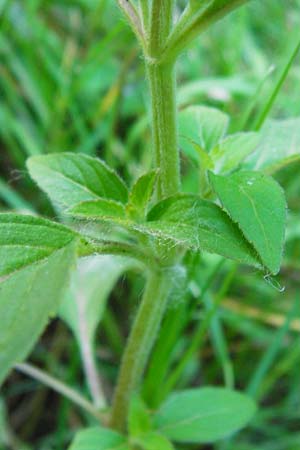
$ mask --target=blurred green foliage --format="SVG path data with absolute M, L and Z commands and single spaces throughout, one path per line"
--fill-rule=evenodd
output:
M 24 170 L 26 159 L 31 155 L 64 151 L 80 152 L 101 157 L 115 167 L 129 183 L 151 166 L 151 136 L 148 117 L 149 102 L 142 60 L 135 40 L 113 0 L 0 0 L 0 209 L 34 210 L 48 214 L 53 214 L 44 196 L 37 191 Z M 185 301 L 180 297 L 168 313 L 151 361 L 144 388 L 145 398 L 155 404 L 171 386 L 182 387 L 192 384 L 234 384 L 242 389 L 246 387 L 261 403 L 262 407 L 252 426 L 233 441 L 215 446 L 217 450 L 297 450 L 300 446 L 299 310 L 297 300 L 300 282 L 300 163 L 282 169 L 277 178 L 286 189 L 290 212 L 284 265 L 280 276 L 276 281 L 236 267 L 232 262 L 221 263 L 219 257 L 207 257 L 191 264 L 195 273 Z M 196 104 L 216 106 L 231 116 L 231 132 L 251 130 L 264 107 L 299 38 L 300 0 L 253 0 L 249 5 L 235 12 L 196 40 L 179 61 L 178 96 L 179 107 Z M 65 448 L 71 436 L 71 429 L 87 423 L 87 419 L 77 414 L 66 400 L 54 396 L 44 389 L 37 390 L 37 384 L 19 376 L 13 375 L 2 390 L 10 413 L 10 424 L 2 407 L 0 413 L 0 421 L 4 436 L 0 436 L 0 448 L 54 450 Z M 119 362 L 119 354 L 127 331 L 128 321 L 135 309 L 135 299 L 141 291 L 141 281 L 129 275 L 126 280 L 122 279 L 113 294 L 113 304 L 105 314 L 98 353 L 98 363 L 108 379 L 114 380 Z M 62 323 L 56 321 L 35 350 L 33 359 L 75 386 L 83 386 L 78 350 Z M 282 87 L 270 113 L 271 118 L 300 117 L 300 61 L 298 55 Z M 189 162 L 182 156 L 183 171 L 190 174 L 184 185 L 193 188 L 192 174 L 188 171 Z M 175 381 L 173 375 L 181 360 L 188 353 L 188 362 Z M 222 306 L 213 316 L 209 312 L 215 301 Z M 161 382 L 163 392 L 158 395 L 154 388 Z M 160 360 L 169 361 L 162 374 Z M 16 433 L 27 446 L 15 438 Z

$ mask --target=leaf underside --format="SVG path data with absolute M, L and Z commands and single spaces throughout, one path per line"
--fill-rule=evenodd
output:
M 223 256 L 258 268 L 262 268 L 261 262 L 252 246 L 246 240 L 236 224 L 232 222 L 226 213 L 219 207 L 211 202 L 202 199 L 196 195 L 180 194 L 164 200 L 155 205 L 150 211 L 147 216 L 147 221 L 143 222 L 136 222 L 126 219 L 118 218 L 115 222 L 130 230 L 148 235 L 162 244 L 169 245 L 178 245 L 186 247 L 196 251 L 205 251 Z M 87 211 L 90 207 L 90 202 L 83 202 L 72 209 L 77 211 L 75 217 L 88 219 L 88 217 L 101 221 L 103 219 L 101 210 L 97 218 L 96 202 L 92 209 L 93 215 L 89 216 L 81 213 L 81 211 Z
M 59 309 L 59 316 L 66 322 L 73 332 L 78 341 L 81 346 L 81 340 L 82 326 L 84 325 L 85 338 L 93 347 L 97 327 L 102 318 L 105 308 L 107 299 L 109 295 L 120 275 L 136 266 L 132 259 L 122 257 L 107 255 L 99 255 L 86 258 L 81 258 L 78 262 L 76 270 L 72 274 L 71 283 L 67 290 Z

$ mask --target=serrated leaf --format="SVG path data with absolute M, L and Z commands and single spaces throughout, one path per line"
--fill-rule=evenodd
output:
M 8 275 L 29 265 L 40 261 L 51 255 L 54 251 L 64 247 L 78 236 L 71 230 L 61 225 L 42 218 L 32 216 L 11 214 L 0 214 L 0 277 Z
M 229 172 L 238 167 L 245 158 L 255 150 L 260 140 L 260 133 L 248 132 L 246 133 L 239 133 L 231 135 L 220 141 L 216 147 L 211 151 L 210 156 L 214 163 L 214 173 L 222 174 Z
M 279 120 L 271 120 L 266 123 L 260 132 L 261 136 L 259 144 L 255 152 L 245 161 L 244 166 L 247 169 L 263 171 L 268 174 L 272 174 L 288 164 L 300 160 L 300 118 L 291 118 L 293 119 Z
M 150 414 L 146 406 L 140 397 L 136 394 L 134 394 L 130 401 L 129 414 L 128 421 L 129 435 L 132 437 L 137 437 L 143 435 L 151 430 L 151 419 Z
M 174 446 L 172 444 L 166 437 L 159 433 L 153 432 L 146 434 L 138 439 L 139 444 L 142 448 L 144 450 L 174 450 Z
M 270 177 L 258 172 L 248 171 L 241 171 L 228 176 L 221 176 L 210 174 L 210 180 L 213 187 L 220 200 L 230 216 L 239 226 L 247 240 L 252 244 L 266 267 L 272 274 L 276 274 L 279 270 L 282 256 L 286 219 L 286 203 L 283 191 L 277 182 Z
M 37 183 L 40 188 L 47 193 L 54 205 L 63 208 L 70 208 L 81 201 L 98 200 L 102 198 L 114 200 L 123 203 L 127 203 L 128 194 L 126 186 L 114 171 L 110 168 L 101 160 L 84 155 L 69 153 L 56 153 L 58 154 L 42 155 L 31 157 L 27 162 L 30 175 Z
M 210 443 L 229 436 L 233 433 L 244 427 L 251 419 L 255 412 L 256 408 L 255 404 L 251 398 L 241 393 L 223 388 L 206 387 L 198 389 L 192 389 L 176 393 L 170 396 L 155 415 L 154 420 L 157 430 L 170 439 L 177 442 L 202 443 Z
M 126 441 L 125 437 L 118 433 L 114 431 L 110 430 L 106 428 L 96 427 L 92 427 L 77 433 L 75 438 L 68 450 L 131 450 Z
M 108 297 L 119 277 L 125 272 L 136 267 L 136 263 L 132 260 L 128 258 L 106 255 L 99 255 L 86 258 L 82 258 L 78 262 L 76 270 L 73 272 L 71 282 L 59 310 L 60 317 L 66 322 L 73 332 L 81 347 L 83 339 L 87 341 L 90 346 L 93 347 L 97 328 L 102 318 Z
M 217 143 L 225 136 L 229 122 L 229 117 L 222 112 L 216 109 L 204 106 L 190 106 L 179 113 L 179 138 L 180 146 L 187 155 L 194 159 L 198 160 L 197 154 L 194 147 L 193 142 L 197 143 L 204 150 L 208 152 L 217 145 Z
M 124 205 L 122 203 L 111 200 L 99 199 L 100 200 L 84 201 L 75 205 L 67 210 L 68 213 L 72 215 L 77 216 L 84 218 L 96 218 L 109 219 L 126 218 L 126 214 Z
M 143 175 L 136 181 L 131 190 L 129 196 L 129 201 L 127 206 L 127 210 L 131 216 L 135 217 L 138 216 L 144 217 L 149 203 L 153 194 L 154 189 L 158 174 L 158 170 L 153 170 Z
M 184 194 L 168 198 L 160 202 L 152 208 L 148 215 L 148 220 L 145 224 L 135 225 L 136 229 L 154 236 L 162 241 L 170 241 L 187 247 L 192 249 L 214 253 L 236 260 L 240 262 L 258 267 L 262 266 L 261 265 L 250 245 L 247 242 L 238 228 L 221 208 L 211 202 L 202 199 L 198 196 L 194 195 L 185 195 Z

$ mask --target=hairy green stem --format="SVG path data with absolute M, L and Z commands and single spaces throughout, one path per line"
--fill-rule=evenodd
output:
M 159 171 L 159 178 L 157 195 L 159 199 L 178 193 L 180 186 L 179 154 L 177 141 L 176 116 L 176 98 L 175 67 L 173 63 L 165 65 L 159 63 L 159 55 L 171 30 L 173 16 L 174 0 L 153 0 L 151 6 L 147 52 L 144 51 L 151 98 L 153 142 L 155 164 Z M 168 274 L 168 269 L 160 269 L 158 264 L 152 264 L 152 269 L 149 275 L 141 304 L 139 308 L 124 352 L 112 406 L 110 426 L 122 432 L 126 429 L 129 401 L 132 394 L 138 387 L 142 377 L 151 351 L 154 343 L 166 308 L 171 279 Z M 143 7 L 142 12 L 144 28 L 146 22 L 147 10 Z
M 113 255 L 118 256 L 129 257 L 135 259 L 140 262 L 146 267 L 152 267 L 153 264 L 156 264 L 156 261 L 152 254 L 141 249 L 136 245 L 113 241 L 98 240 L 93 242 L 83 242 L 79 249 L 79 257 L 94 255 L 97 253 L 103 255 Z
M 151 15 L 150 32 L 149 53 L 153 56 L 158 56 L 161 49 L 171 30 L 173 18 L 174 0 L 153 0 L 152 2 Z
M 155 164 L 159 170 L 158 193 L 158 200 L 175 194 L 180 190 L 180 169 L 177 133 L 176 90 L 175 71 L 174 64 L 156 64 L 150 60 L 147 64 L 147 71 L 150 89 L 152 113 L 152 125 L 153 141 Z
M 129 403 L 131 395 L 138 387 L 140 382 L 152 348 L 157 336 L 158 331 L 166 308 L 171 281 L 168 275 L 168 269 L 163 269 L 150 272 L 148 278 L 142 301 L 137 313 L 128 341 L 123 357 L 118 380 L 116 388 L 112 407 L 110 424 L 112 428 L 121 431 L 125 431 L 126 427 Z
M 160 54 L 171 31 L 173 19 L 174 0 L 153 0 L 152 4 L 148 50 L 145 55 L 147 72 L 149 84 L 151 101 L 152 121 L 153 147 L 155 166 L 160 170 L 158 185 L 158 190 L 157 195 L 159 199 L 175 194 L 179 191 L 180 185 L 179 154 L 177 138 L 176 117 L 176 92 L 175 63 L 164 64 L 160 59 Z

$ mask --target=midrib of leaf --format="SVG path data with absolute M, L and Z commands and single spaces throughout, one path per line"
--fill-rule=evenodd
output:
M 93 196 L 97 199 L 101 198 L 98 194 L 94 192 L 89 188 L 70 178 L 66 176 L 60 172 L 51 168 L 47 167 L 47 169 L 48 171 L 53 173 L 57 176 L 64 180 L 65 180 L 69 183 L 74 185 L 78 187 L 83 191 L 84 191 Z
M 270 247 L 270 243 L 266 235 L 265 229 L 263 224 L 261 221 L 260 217 L 259 217 L 257 209 L 251 197 L 244 189 L 243 187 L 237 185 L 240 191 L 241 192 L 247 197 L 250 202 L 251 205 L 255 216 L 258 222 L 263 234 L 265 242 L 267 246 L 270 255 L 270 250 L 272 254 L 272 251 Z M 249 239 L 245 236 L 246 239 L 253 245 L 257 252 L 255 242 L 249 241 Z M 238 225 L 239 227 L 243 235 L 245 235 L 244 234 L 241 228 L 238 223 Z M 260 259 L 262 259 L 261 256 Z
M 36 245 L 16 244 L 0 244 L 0 248 L 7 247 L 12 248 L 10 247 L 14 247 L 19 248 L 19 247 L 24 248 L 28 248 L 28 249 L 32 248 L 36 249 L 53 251 L 57 250 L 65 246 L 66 245 L 63 245 L 54 249 L 52 248 L 54 247 Z M 68 244 L 69 243 L 65 244 L 68 245 Z
M 99 188 L 101 184 L 101 187 L 102 191 L 106 191 L 105 190 L 104 184 L 102 178 L 103 174 L 102 173 L 100 177 L 96 169 L 93 165 L 88 164 L 89 169 L 91 169 L 96 177 L 99 184 Z M 80 173 L 81 176 L 83 180 L 83 185 L 81 185 L 77 182 L 80 186 L 87 186 L 87 185 L 89 182 L 90 181 L 86 179 L 86 176 L 80 165 L 77 165 L 75 161 L 69 161 L 69 163 L 71 162 L 76 168 Z M 99 194 L 96 194 L 96 192 L 92 191 L 90 192 L 94 192 L 96 196 L 99 198 L 100 198 Z M 87 190 L 90 190 L 88 187 Z
M 37 249 L 47 249 L 50 253 L 42 257 L 40 257 L 34 261 L 29 261 L 26 265 L 26 263 L 21 265 L 21 266 L 0 277 L 0 283 L 1 283 L 7 280 L 14 275 L 15 275 L 24 269 L 25 269 L 31 266 L 38 265 L 38 264 L 43 262 L 47 259 L 52 255 L 54 255 L 57 251 L 61 250 L 71 244 L 75 241 L 75 237 L 73 237 L 70 241 L 63 245 L 54 249 L 53 247 L 42 247 L 31 245 L 26 246 L 26 245 L 13 244 L 13 245 L 8 244 L 4 245 L 1 245 L 1 247 L 25 247 Z
M 58 237 L 62 237 L 66 239 L 62 246 L 67 244 L 76 236 L 76 232 L 70 229 L 66 228 L 65 229 L 54 222 L 52 222 L 45 220 L 43 224 L 33 222 L 29 223 L 21 222 L 17 220 L 11 220 L 8 222 L 0 222 L 0 227 L 1 235 L 0 246 L 5 245 L 3 242 L 3 235 L 6 239 L 10 238 L 11 232 L 7 233 L 7 230 L 2 229 L 7 226 L 16 225 L 17 228 L 13 230 L 16 237 L 21 237 L 25 242 L 27 237 L 28 239 L 28 234 L 26 233 L 26 229 L 30 231 L 34 228 L 35 236 L 40 236 L 44 234 L 48 235 L 53 229 Z M 34 246 L 35 245 L 30 243 L 26 245 Z M 67 239 L 69 234 L 69 241 Z M 57 246 L 53 248 L 58 248 Z
M 18 268 L 12 271 L 7 274 L 5 274 L 1 277 L 0 278 L 0 283 L 4 282 L 24 269 L 26 269 L 30 267 L 31 266 L 38 265 L 38 264 L 43 262 L 47 259 L 57 251 L 58 251 L 65 247 L 62 247 L 58 249 L 52 252 L 51 252 L 50 256 L 49 254 L 42 257 L 35 261 L 28 262 L 28 264 L 25 264 Z M 66 246 L 69 245 L 68 243 Z
M 182 425 L 188 425 L 197 420 L 201 419 L 205 419 L 210 417 L 217 416 L 223 414 L 230 415 L 228 414 L 233 415 L 240 411 L 240 409 L 239 408 L 235 408 L 235 412 L 233 409 L 224 408 L 217 411 L 218 412 L 205 413 L 197 414 L 189 417 L 189 418 L 177 421 L 169 425 L 161 426 L 163 427 L 158 427 L 160 431 L 161 430 L 171 429 Z
M 200 243 L 201 239 L 197 238 L 199 237 L 194 234 L 197 232 L 197 225 L 189 225 L 181 222 L 180 226 L 181 230 L 185 229 L 189 234 L 193 236 L 193 240 L 198 240 L 197 245 L 196 243 L 190 244 L 190 238 L 182 239 L 175 238 L 172 234 L 170 229 L 170 233 L 163 231 L 157 230 L 149 227 L 143 228 L 152 234 L 157 236 L 163 239 L 169 239 L 181 245 L 192 247 L 196 250 L 210 251 L 205 248 L 205 246 L 212 248 L 205 243 L 209 241 L 209 238 L 203 239 L 204 236 L 202 236 L 202 242 L 205 242 L 204 245 Z M 215 229 L 210 229 L 208 225 L 202 223 L 201 230 L 204 235 L 204 233 L 216 236 L 223 242 L 228 246 L 234 244 L 233 240 L 227 240 L 222 233 Z M 249 246 L 249 253 L 252 249 L 253 253 L 253 258 L 249 255 L 248 259 L 254 263 L 256 257 L 258 257 L 258 261 L 261 261 L 261 258 L 259 258 L 255 248 Z M 171 225 L 178 229 L 178 225 L 174 222 L 168 221 L 161 221 L 166 225 Z M 245 247 L 248 243 L 248 238 L 247 240 L 243 233 L 242 236 L 245 240 Z M 236 261 L 242 261 L 241 257 L 236 257 Z M 151 223 L 159 225 L 159 221 L 154 221 Z M 226 257 L 225 252 L 219 253 L 225 257 Z M 257 264 L 257 268 L 261 265 Z M 240 250 L 238 246 L 238 250 Z

